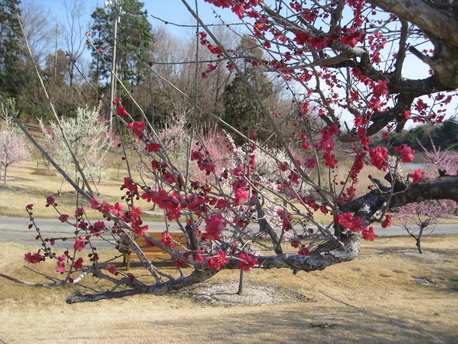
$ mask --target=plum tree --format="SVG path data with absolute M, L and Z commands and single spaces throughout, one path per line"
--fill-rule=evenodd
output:
M 206 0 L 215 6 L 232 9 L 245 24 L 252 38 L 265 52 L 262 57 L 226 49 L 191 7 L 183 1 L 202 29 L 195 38 L 214 55 L 213 66 L 220 63 L 230 70 L 236 70 L 257 108 L 267 120 L 278 147 L 270 147 L 258 139 L 257 133 L 243 133 L 232 128 L 245 142 L 235 145 L 228 136 L 225 144 L 232 157 L 223 170 L 214 168 L 218 150 L 211 149 L 205 135 L 197 130 L 190 110 L 188 125 L 190 139 L 185 144 L 188 164 L 179 168 L 145 115 L 140 121 L 133 118 L 117 98 L 117 120 L 130 131 L 137 145 L 142 177 L 126 176 L 122 188 L 126 192 L 120 204 L 96 199 L 90 189 L 83 190 L 67 175 L 68 180 L 90 204 L 104 216 L 104 221 L 91 222 L 84 218 L 84 208 L 77 208 L 71 234 L 65 239 L 74 241 L 73 249 L 59 254 L 50 243 L 56 238 L 45 238 L 41 230 L 37 236 L 43 241 L 43 249 L 25 256 L 28 262 L 37 263 L 50 258 L 56 259 L 58 272 L 62 274 L 60 284 L 80 282 L 89 273 L 126 289 L 68 297 L 67 302 L 93 301 L 142 293 L 163 294 L 209 279 L 223 269 L 286 268 L 295 272 L 321 270 L 331 265 L 353 260 L 359 255 L 361 237 L 371 241 L 376 237 L 371 223 L 382 222 L 385 227 L 390 219 L 384 215 L 390 209 L 421 200 L 445 199 L 458 200 L 458 176 L 445 174 L 427 179 L 423 171 L 417 170 L 406 178 L 397 169 L 399 162 L 413 162 L 415 152 L 405 144 L 396 147 L 393 158 L 385 147 L 370 147 L 371 135 L 383 130 L 384 138 L 393 130 L 401 131 L 407 121 L 442 122 L 457 85 L 456 70 L 457 49 L 455 3 L 398 0 L 362 1 L 358 0 L 316 1 L 276 1 L 270 4 L 257 0 Z M 291 93 L 293 110 L 286 113 L 273 113 L 266 107 L 256 89 L 240 69 L 240 59 L 259 66 L 285 80 Z M 152 281 L 117 269 L 110 261 L 102 262 L 92 243 L 94 237 L 103 237 L 117 248 L 136 252 Z M 152 236 L 142 219 L 142 211 L 136 202 L 141 199 L 154 204 L 163 211 L 166 224 L 161 239 Z M 139 236 L 170 254 L 177 269 L 177 276 L 164 272 L 156 260 L 148 260 L 135 238 Z M 373 176 L 368 176 L 373 185 L 370 191 L 357 190 L 357 185 L 369 166 L 385 174 L 385 184 Z M 428 76 L 410 80 L 404 73 L 410 57 L 424 64 Z M 175 241 L 169 232 L 172 228 L 181 232 L 187 243 Z M 352 161 L 346 166 L 337 147 L 344 148 Z M 205 178 L 197 180 L 189 171 L 193 164 Z M 33 205 L 28 205 L 32 228 L 36 226 L 32 213 Z M 54 197 L 48 197 L 47 204 L 58 209 Z M 328 215 L 328 221 L 318 221 L 317 213 Z M 68 222 L 69 214 L 58 214 L 61 221 Z M 223 125 L 227 125 L 218 115 L 208 113 Z M 345 169 L 344 177 L 337 172 Z M 196 97 L 194 107 L 200 107 Z

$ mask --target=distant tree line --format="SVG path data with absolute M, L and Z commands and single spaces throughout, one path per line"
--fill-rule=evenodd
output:
M 177 38 L 162 28 L 153 28 L 143 2 L 135 0 L 124 0 L 118 21 L 115 68 L 118 78 L 116 85 L 116 97 L 122 98 L 122 104 L 133 117 L 139 119 L 142 110 L 156 127 L 162 128 L 171 116 L 185 112 L 194 107 L 194 94 L 200 104 L 193 116 L 203 123 L 216 123 L 224 127 L 215 117 L 219 117 L 244 135 L 257 130 L 260 139 L 269 139 L 269 133 L 254 100 L 250 97 L 242 78 L 248 79 L 255 87 L 272 112 L 289 113 L 293 103 L 282 95 L 283 86 L 279 80 L 268 76 L 264 67 L 250 61 L 262 59 L 263 50 L 248 37 L 223 27 L 215 27 L 214 34 L 229 47 L 239 50 L 240 54 L 238 61 L 243 75 L 237 73 L 211 51 L 211 46 L 203 46 L 192 30 L 187 38 Z M 89 18 L 85 18 L 81 2 L 64 1 L 68 17 L 63 25 L 50 22 L 48 13 L 34 4 L 17 0 L 0 0 L 2 11 L 0 18 L 0 93 L 6 98 L 14 99 L 23 119 L 34 121 L 51 119 L 49 105 L 35 73 L 35 63 L 44 82 L 57 113 L 63 117 L 75 117 L 78 107 L 108 105 L 110 101 L 111 82 L 110 78 L 113 58 L 114 21 L 116 17 L 114 10 L 106 7 L 97 7 Z M 24 31 L 33 56 L 29 57 L 28 50 L 17 15 L 22 19 Z M 108 106 L 102 106 L 101 111 L 107 115 L 110 110 Z M 85 61 L 83 56 L 90 56 L 90 61 Z
M 372 140 L 374 145 L 385 145 L 387 148 L 396 147 L 404 143 L 419 152 L 423 152 L 423 148 L 429 151 L 433 150 L 432 144 L 444 150 L 451 150 L 458 151 L 458 121 L 451 119 L 443 122 L 442 124 L 433 126 L 426 124 L 417 126 L 409 130 L 404 130 L 400 133 L 391 133 L 385 141 L 380 134 Z

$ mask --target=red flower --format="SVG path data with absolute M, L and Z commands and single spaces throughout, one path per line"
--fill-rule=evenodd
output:
M 220 251 L 217 256 L 212 258 L 208 259 L 208 267 L 212 269 L 220 270 L 222 266 L 224 266 L 229 260 L 224 252 Z
M 121 189 L 122 191 L 125 187 L 126 188 L 132 192 L 132 193 L 137 194 L 138 194 L 138 186 L 135 184 L 134 183 L 130 177 L 125 177 L 124 179 L 124 183 L 121 187 Z
M 294 248 L 298 248 L 301 243 L 299 242 L 301 241 L 295 240 L 291 240 L 291 246 Z
M 284 172 L 286 171 L 288 167 L 287 168 L 287 164 L 286 162 L 284 163 L 279 163 L 278 166 L 280 170 Z
M 395 146 L 394 151 L 401 154 L 401 160 L 406 163 L 411 162 L 414 160 L 414 156 L 415 150 L 412 150 L 408 145 L 404 144 L 400 145 L 402 146 L 396 147 Z
M 150 152 L 158 152 L 158 151 L 161 147 L 162 146 L 158 143 L 153 143 L 149 144 L 147 149 L 149 153 Z
M 347 29 L 345 33 L 341 36 L 340 41 L 343 44 L 349 45 L 351 47 L 355 47 L 357 43 L 363 40 L 364 36 L 364 35 L 358 32 L 355 32 L 354 29 Z
M 354 232 L 358 232 L 366 229 L 360 217 L 353 217 L 351 213 L 349 212 L 342 214 L 337 216 L 336 221 L 336 222 L 340 224 L 344 227 Z
M 121 216 L 122 214 L 123 206 L 117 202 L 116 202 L 114 206 L 109 206 L 109 211 L 114 212 L 112 213 L 116 216 Z
M 33 210 L 33 206 L 35 205 L 31 204 L 28 204 L 26 207 L 26 209 L 31 210 Z
M 128 124 L 129 129 L 130 127 L 132 131 L 141 141 L 143 134 L 144 129 L 145 131 L 146 125 L 144 122 L 140 121 L 136 121 Z
M 315 159 L 311 158 L 307 159 L 306 159 L 305 163 L 305 167 L 308 168 L 314 168 L 316 166 L 317 162 Z
M 177 268 L 181 268 L 185 266 L 186 264 L 186 262 L 181 260 L 175 260 L 177 259 L 173 260 L 173 262 Z
M 107 270 L 112 274 L 116 276 L 117 274 L 118 276 L 118 272 L 115 265 L 113 264 L 107 264 Z
M 97 221 L 99 222 L 95 222 L 94 225 L 93 225 L 89 227 L 90 233 L 96 235 L 94 236 L 99 237 L 101 233 L 102 232 L 106 229 L 105 224 L 103 221 Z
M 244 16 L 244 14 L 245 10 L 242 4 L 235 4 L 234 6 L 233 4 L 232 10 L 241 20 Z
M 376 167 L 381 170 L 386 171 L 388 168 L 387 160 L 388 158 L 388 149 L 379 147 L 375 147 L 377 148 L 370 149 L 369 154 L 371 158 L 371 163 Z
M 58 261 L 56 267 L 56 271 L 61 273 L 62 274 L 66 272 L 65 265 L 66 255 L 61 255 L 63 256 L 58 257 Z
M 148 225 L 140 226 L 142 223 L 142 221 L 138 221 L 141 223 L 139 224 L 133 223 L 132 226 L 135 231 L 139 236 L 143 236 L 147 233 L 148 229 Z
M 277 212 L 277 214 L 282 222 L 282 228 L 287 231 L 288 231 L 293 228 L 292 223 L 293 218 L 292 214 L 287 211 L 288 210 L 278 209 Z
M 218 240 L 221 233 L 226 227 L 227 223 L 223 220 L 222 215 L 223 214 L 215 214 L 210 217 L 205 219 L 206 227 L 206 233 L 202 234 L 204 238 L 210 240 Z
M 367 229 L 364 229 L 362 232 L 363 238 L 366 240 L 371 241 L 375 240 L 376 236 L 374 232 L 374 226 L 373 228 L 372 226 Z
M 241 205 L 245 203 L 248 200 L 249 196 L 249 192 L 241 188 L 237 188 L 234 193 L 234 198 L 235 196 L 234 202 L 235 200 L 236 205 Z
M 74 249 L 77 251 L 80 251 L 84 249 L 86 245 L 84 242 L 85 241 L 77 240 L 76 240 L 74 245 Z
M 118 106 L 117 111 L 117 112 L 119 116 L 124 117 L 128 116 L 128 113 L 126 109 L 122 106 Z
M 131 215 L 133 218 L 140 219 L 142 214 L 142 212 L 141 207 L 137 207 L 133 206 L 131 211 Z
M 416 169 L 413 174 L 409 174 L 409 175 L 412 179 L 414 184 L 415 184 L 423 180 L 424 180 L 425 176 L 425 172 L 421 171 L 421 169 Z
M 311 38 L 309 43 L 310 43 L 311 46 L 319 50 L 321 50 L 326 47 L 328 46 L 328 37 L 323 35 L 322 36 L 318 36 Z
M 47 202 L 46 206 L 48 207 L 50 205 L 58 205 L 55 202 L 55 198 L 52 196 L 48 196 L 47 198 Z
M 96 210 L 98 209 L 100 205 L 97 199 L 95 198 L 94 198 L 90 201 L 91 207 L 92 209 L 96 209 Z
M 319 142 L 315 144 L 315 146 L 318 150 L 322 150 L 329 153 L 334 149 L 335 143 L 333 139 L 329 138 L 325 139 L 324 139 Z
M 63 215 L 60 215 L 59 220 L 63 223 L 67 222 L 69 218 L 69 215 L 65 214 L 61 214 Z
M 412 111 L 406 110 L 403 115 L 405 121 L 407 121 L 411 116 L 411 112 Z
M 80 217 L 82 217 L 84 214 L 84 208 L 81 207 L 77 207 L 76 211 L 75 212 L 75 216 Z
M 202 251 L 200 250 L 195 250 L 193 255 L 193 259 L 199 261 L 201 263 L 205 261 L 205 256 L 204 256 Z
M 82 258 L 78 258 L 78 259 L 74 264 L 73 266 L 75 270 L 78 270 L 82 268 L 84 259 Z
M 28 262 L 29 263 L 34 264 L 38 263 L 42 261 L 42 256 L 41 258 L 40 251 L 42 250 L 38 250 L 38 252 L 33 254 L 29 252 L 30 253 L 25 254 L 24 260 Z
M 301 255 L 310 255 L 310 252 L 308 248 L 304 247 L 299 251 L 298 250 L 298 254 Z
M 243 253 L 239 255 L 239 258 L 242 260 L 239 265 L 241 269 L 245 271 L 249 271 L 251 267 L 253 267 L 258 263 L 258 259 L 250 256 L 248 253 Z
M 162 236 L 161 242 L 163 243 L 165 247 L 169 247 L 174 248 L 174 246 L 175 246 L 170 233 L 166 232 L 167 233 L 163 233 Z
M 390 215 L 386 215 L 386 216 L 385 220 L 381 223 L 382 228 L 387 228 L 391 226 L 392 222 L 392 216 Z

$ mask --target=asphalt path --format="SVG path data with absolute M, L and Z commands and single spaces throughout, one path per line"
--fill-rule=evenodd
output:
M 35 239 L 37 232 L 33 229 L 29 229 L 30 220 L 27 218 L 23 218 L 0 216 L 0 243 L 11 242 L 26 245 L 41 246 L 41 242 Z M 35 222 L 40 229 L 44 237 L 71 237 L 74 232 L 74 226 L 62 223 L 56 219 L 42 219 L 36 218 Z M 375 224 L 374 226 L 376 235 L 381 237 L 396 236 L 405 236 L 409 234 L 401 227 L 395 226 L 385 229 Z M 439 224 L 434 231 L 435 235 L 458 235 L 458 224 Z M 149 227 L 149 231 L 160 232 L 166 230 L 166 224 L 159 222 L 145 222 Z M 113 244 L 100 239 L 95 239 L 95 245 L 100 249 L 104 249 L 113 248 Z M 71 248 L 72 244 L 70 240 L 67 242 L 56 242 L 56 247 L 63 248 Z M 169 231 L 178 231 L 178 226 L 175 222 L 169 225 Z
M 27 218 L 0 216 L 0 244 L 6 242 L 12 242 L 25 245 L 41 246 L 41 241 L 36 239 L 37 233 L 34 228 L 28 228 L 31 221 Z M 48 238 L 72 237 L 74 234 L 75 228 L 71 225 L 67 223 L 62 223 L 57 219 L 51 219 L 35 218 L 34 220 L 39 229 L 43 237 Z M 145 222 L 149 227 L 149 231 L 161 232 L 166 230 L 166 224 L 159 222 Z M 114 247 L 114 244 L 98 238 L 93 238 L 94 246 L 100 249 L 109 249 Z M 71 241 L 63 242 L 57 240 L 55 246 L 59 248 L 71 248 L 72 244 Z M 173 224 L 169 225 L 169 231 L 178 231 L 178 225 Z

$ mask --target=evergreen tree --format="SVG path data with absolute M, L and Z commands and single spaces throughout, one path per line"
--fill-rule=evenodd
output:
M 263 72 L 262 67 L 258 65 L 258 61 L 262 59 L 263 52 L 258 46 L 254 45 L 252 41 L 248 36 L 244 36 L 238 49 L 244 58 L 239 64 L 243 74 L 235 76 L 230 84 L 226 86 L 223 96 L 225 109 L 222 117 L 225 121 L 244 134 L 247 135 L 255 131 L 260 139 L 266 139 L 271 131 L 267 122 L 257 102 L 253 98 L 248 86 L 244 80 L 245 79 L 253 86 L 260 98 L 264 101 L 273 96 L 273 84 Z
M 19 0 L 0 0 L 0 92 L 15 96 L 17 93 L 17 78 L 19 77 L 20 73 L 17 66 L 21 52 L 19 41 L 20 35 L 20 29 L 18 15 L 20 15 Z
M 152 41 L 152 28 L 147 19 L 147 11 L 142 10 L 144 3 L 134 0 L 123 0 L 121 6 L 121 11 L 119 17 L 117 35 L 117 47 L 116 61 L 119 78 L 128 85 L 138 85 L 143 81 L 145 72 L 147 57 Z M 99 53 L 90 47 L 93 59 L 92 64 L 93 77 L 97 83 L 102 79 L 109 78 L 111 69 L 113 47 L 114 29 L 114 20 L 116 20 L 116 10 L 107 10 L 99 7 L 93 13 L 94 24 L 92 28 L 91 37 L 93 44 L 103 57 L 106 63 L 99 57 Z

